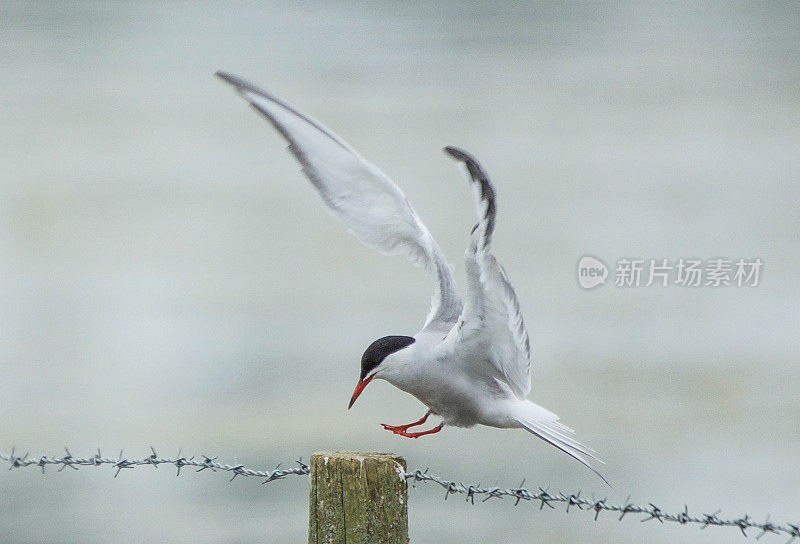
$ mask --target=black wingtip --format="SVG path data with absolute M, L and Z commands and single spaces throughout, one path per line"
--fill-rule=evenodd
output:
M 222 71 L 217 71 L 215 75 L 233 86 L 238 90 L 245 88 L 251 87 L 251 85 L 239 77 L 229 73 Z
M 217 71 L 215 75 L 226 82 L 233 86 L 237 92 L 242 93 L 248 91 L 263 95 L 274 99 L 270 94 L 244 79 L 238 76 L 222 71 Z
M 482 221 L 486 221 L 486 227 L 484 236 L 483 247 L 488 247 L 490 239 L 494 229 L 494 223 L 496 214 L 495 199 L 495 193 L 487 175 L 482 169 L 478 161 L 467 152 L 459 148 L 452 146 L 447 146 L 443 150 L 452 157 L 461 162 L 465 165 L 472 182 L 480 185 L 480 198 L 486 202 L 486 208 L 482 216 L 478 218 Z
M 459 161 L 465 164 L 472 178 L 476 181 L 488 181 L 488 176 L 484 173 L 480 164 L 476 158 L 469 153 L 457 147 L 451 146 L 447 146 L 443 148 L 444 152 Z
M 442 149 L 446 153 L 457 160 L 464 162 L 469 162 L 471 161 L 476 162 L 470 154 L 463 150 L 459 148 L 452 146 L 447 146 Z

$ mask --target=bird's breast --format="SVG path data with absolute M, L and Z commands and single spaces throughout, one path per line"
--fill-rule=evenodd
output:
M 479 423 L 486 423 L 497 397 L 496 384 L 477 376 L 471 376 L 459 370 L 458 366 L 437 361 L 432 361 L 425 364 L 415 365 L 404 372 L 386 379 L 400 389 L 413 395 L 424 404 L 436 415 L 442 418 L 447 425 L 462 427 L 469 427 Z

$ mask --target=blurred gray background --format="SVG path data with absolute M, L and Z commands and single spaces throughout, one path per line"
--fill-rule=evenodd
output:
M 210 454 L 264 468 L 324 449 L 381 450 L 405 455 L 409 465 L 465 482 L 514 486 L 525 476 L 531 485 L 659 504 L 664 509 L 744 514 L 796 522 L 800 511 L 799 343 L 800 129 L 800 10 L 797 3 L 486 3 L 304 2 L 295 3 L 4 2 L 0 7 L 0 447 L 55 456 L 65 444 L 75 453 L 147 455 L 150 443 L 162 454 Z M 212 73 L 222 69 L 253 80 L 326 124 L 399 183 L 464 280 L 461 258 L 474 217 L 469 191 L 454 163 L 440 152 L 444 145 L 459 145 L 478 156 L 498 188 L 499 219 L 494 246 L 517 288 L 535 351 L 532 399 L 557 413 L 604 459 L 612 490 L 582 466 L 522 431 L 450 428 L 413 442 L 382 431 L 379 422 L 404 423 L 420 417 L 423 406 L 383 381 L 370 386 L 350 413 L 346 409 L 364 348 L 378 336 L 416 333 L 426 315 L 432 282 L 403 259 L 382 257 L 356 242 L 328 215 L 275 131 Z M 251 480 L 140 469 L 112 478 L 113 469 L 40 473 L 0 470 L 0 540 L 6 542 L 300 542 L 306 538 L 307 479 L 295 478 L 265 486 Z M 557 512 L 492 500 L 475 508 L 425 485 L 411 491 L 411 542 L 729 542 L 738 531 L 664 526 Z M 761 258 L 765 265 L 757 288 L 578 288 L 574 265 L 585 252 L 613 263 L 619 258 Z

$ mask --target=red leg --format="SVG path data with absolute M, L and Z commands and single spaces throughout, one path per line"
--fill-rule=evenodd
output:
M 420 425 L 424 423 L 427 419 L 431 413 L 430 409 L 424 414 L 422 418 L 412 423 L 407 424 L 403 425 L 396 425 L 381 424 L 384 429 L 392 431 L 396 434 L 400 434 L 405 432 L 411 427 Z
M 412 438 L 417 438 L 424 435 L 433 434 L 441 431 L 444 426 L 443 422 L 437 426 L 431 429 L 424 431 L 419 432 L 415 432 L 395 431 L 395 433 L 405 437 Z

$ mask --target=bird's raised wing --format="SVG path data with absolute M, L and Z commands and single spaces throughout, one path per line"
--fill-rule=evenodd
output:
M 448 330 L 457 319 L 461 311 L 461 301 L 456 291 L 452 272 L 438 245 L 409 204 L 401 189 L 377 168 L 362 158 L 352 148 L 323 126 L 285 102 L 233 75 L 218 72 L 217 76 L 229 83 L 259 112 L 268 119 L 289 144 L 289 149 L 301 164 L 303 172 L 317 189 L 328 208 L 359 241 L 385 254 L 404 254 L 412 261 L 432 271 L 435 276 L 435 289 L 430 310 L 423 328 L 436 327 Z
M 496 212 L 494 190 L 487 177 L 476 160 L 466 152 L 453 147 L 446 147 L 445 151 L 463 164 L 472 187 L 479 221 L 472 230 L 470 244 L 465 253 L 465 263 L 467 275 L 467 290 L 463 312 L 457 324 L 447 337 L 453 341 L 450 346 L 463 345 L 474 351 L 471 360 L 475 361 L 475 351 L 483 351 L 481 361 L 487 361 L 493 366 L 497 376 L 510 387 L 517 398 L 524 399 L 530 391 L 530 343 L 515 292 L 504 270 L 490 251 L 491 238 L 494 228 Z

